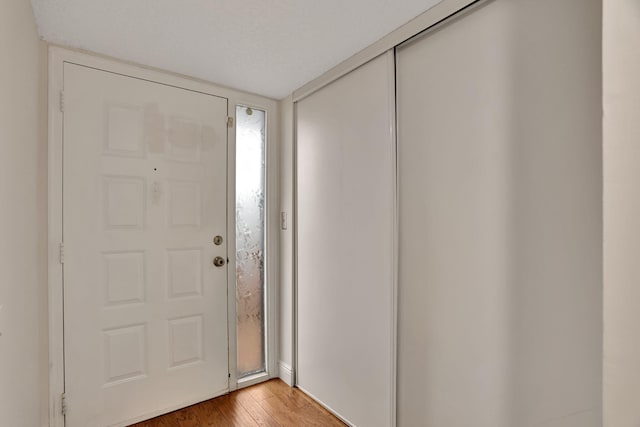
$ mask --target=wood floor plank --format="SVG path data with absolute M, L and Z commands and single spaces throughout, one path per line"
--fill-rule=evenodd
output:
M 299 415 L 288 407 L 278 397 L 274 396 L 267 399 L 262 400 L 259 402 L 260 406 L 278 422 L 281 426 L 296 426 L 307 425 Z
M 250 394 L 256 401 L 260 401 L 268 398 L 273 397 L 273 392 L 265 385 L 274 381 L 266 381 L 268 382 L 258 384 L 241 390 L 239 392 L 243 393 L 245 392 Z
M 256 427 L 258 425 L 249 412 L 242 406 L 238 400 L 229 395 L 221 398 L 217 399 L 217 404 L 220 411 L 231 424 L 232 426 L 245 427 Z
M 335 427 L 345 427 L 343 423 L 308 396 L 296 388 L 291 388 L 279 379 L 275 379 L 213 399 L 149 420 L 135 424 L 130 427 Z
M 248 392 L 243 394 L 234 394 L 234 398 L 240 403 L 245 410 L 249 413 L 259 426 L 264 427 L 282 427 L 282 425 L 273 418 Z
M 276 396 L 290 407 L 297 409 L 302 408 L 310 404 L 317 404 L 312 399 L 298 389 L 290 387 L 281 381 L 271 381 L 264 383 L 264 387 L 271 392 L 273 396 Z
M 173 414 L 176 421 L 176 427 L 200 427 L 200 421 L 197 415 L 197 410 L 193 407 L 189 407 L 184 409 L 176 411 Z
M 232 425 L 230 421 L 219 407 L 219 403 L 218 399 L 223 399 L 228 396 L 222 396 L 222 397 L 204 402 L 198 405 L 194 405 L 193 410 L 197 412 L 201 425 L 201 426 L 212 427 L 228 427 Z
M 265 387 L 269 388 L 280 403 L 270 400 L 268 402 L 275 411 L 274 406 L 278 406 L 278 415 L 285 411 L 296 414 L 296 423 L 301 425 L 316 426 L 340 426 L 344 427 L 345 424 L 303 392 L 296 388 L 292 388 L 280 381 L 273 381 L 264 383 Z
M 137 423 L 130 426 L 131 427 L 174 427 L 178 424 L 172 413 L 168 413 L 168 414 L 148 420 Z
M 309 422 L 314 423 L 311 425 L 320 425 L 328 427 L 332 426 L 335 427 L 343 427 L 346 425 L 327 410 L 315 402 L 302 408 L 301 408 L 299 412 L 300 416 Z

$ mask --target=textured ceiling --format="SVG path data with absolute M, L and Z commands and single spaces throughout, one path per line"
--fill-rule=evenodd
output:
M 203 79 L 223 85 L 279 99 L 331 68 L 431 7 L 441 0 L 31 0 L 41 37 L 49 42 L 90 51 Z

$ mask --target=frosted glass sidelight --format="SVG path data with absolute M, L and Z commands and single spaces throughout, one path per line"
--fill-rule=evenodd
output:
M 242 106 L 236 106 L 236 277 L 237 291 L 236 295 L 237 307 L 237 369 L 239 378 L 265 371 L 265 319 L 264 250 L 265 162 L 265 112 Z

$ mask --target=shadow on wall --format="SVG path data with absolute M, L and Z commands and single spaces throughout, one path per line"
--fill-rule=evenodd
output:
M 510 241 L 512 268 L 510 310 L 511 371 L 509 389 L 512 426 L 542 423 L 551 426 L 602 426 L 602 364 L 602 162 L 601 24 L 601 0 L 546 1 L 542 2 L 520 0 L 509 17 L 512 31 L 510 56 L 513 60 L 509 92 L 512 96 L 510 115 L 511 131 L 510 186 L 512 205 Z

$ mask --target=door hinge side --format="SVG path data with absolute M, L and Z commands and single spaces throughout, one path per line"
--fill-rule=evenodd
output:
M 60 112 L 64 112 L 65 102 L 64 95 L 64 91 L 61 90 L 59 93 L 59 108 Z
M 66 393 L 62 393 L 61 396 L 61 411 L 62 415 L 66 415 L 67 411 Z
M 65 260 L 65 257 L 64 244 L 62 241 L 59 245 L 59 260 L 60 264 L 64 264 Z
M 232 128 L 233 126 L 234 121 L 233 117 L 227 117 L 227 124 L 228 128 Z

